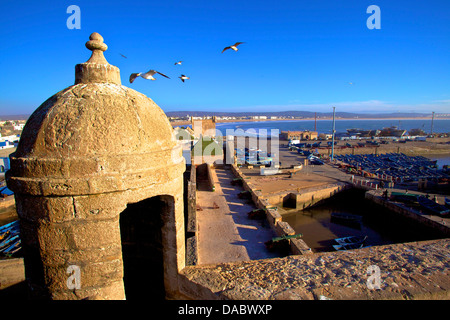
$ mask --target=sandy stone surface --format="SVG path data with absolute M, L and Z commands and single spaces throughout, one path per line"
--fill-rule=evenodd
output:
M 450 299 L 450 239 L 438 240 L 381 246 L 356 250 L 300 256 L 294 256 L 256 261 L 223 264 L 185 268 L 182 273 L 190 280 L 209 289 L 212 293 L 208 298 L 225 299 L 279 299 L 283 300 L 300 299 L 335 299 L 339 300 L 358 299 L 370 300 L 375 299 Z M 376 285 L 375 273 L 368 271 L 370 266 L 379 267 L 379 289 Z
M 264 242 L 276 236 L 274 232 L 267 224 L 263 225 L 260 220 L 252 220 L 248 218 L 247 213 L 257 208 L 252 203 L 248 203 L 245 199 L 239 199 L 237 194 L 244 189 L 240 187 L 232 186 L 231 182 L 234 176 L 230 170 L 220 169 L 212 169 L 215 186 L 215 191 L 197 191 L 197 204 L 203 209 L 197 212 L 197 217 L 199 229 L 198 248 L 198 265 L 227 262 L 263 259 L 278 256 L 266 250 Z M 213 205 L 216 204 L 218 208 Z

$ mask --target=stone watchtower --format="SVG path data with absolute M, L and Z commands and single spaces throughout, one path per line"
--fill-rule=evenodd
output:
M 85 46 L 92 51 L 91 59 L 75 66 L 75 84 L 57 93 L 42 104 L 30 117 L 25 127 L 16 152 L 10 156 L 11 168 L 7 173 L 8 187 L 14 191 L 21 228 L 26 277 L 32 297 L 56 299 L 92 299 L 175 298 L 178 290 L 178 273 L 185 265 L 183 198 L 183 174 L 185 166 L 181 148 L 177 145 L 172 128 L 165 114 L 151 99 L 136 91 L 121 85 L 119 68 L 109 65 L 102 53 L 108 48 L 99 33 L 93 33 Z

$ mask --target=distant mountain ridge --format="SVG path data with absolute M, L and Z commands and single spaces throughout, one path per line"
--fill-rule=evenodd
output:
M 187 115 L 197 117 L 211 116 L 228 117 L 264 116 L 271 117 L 293 117 L 314 118 L 316 112 L 306 111 L 289 111 L 267 112 L 230 112 L 196 111 L 169 111 L 164 113 L 169 117 L 184 117 Z M 431 113 L 406 113 L 408 112 L 400 113 L 367 114 L 363 114 L 344 112 L 336 112 L 335 116 L 338 118 L 365 118 L 372 119 L 395 118 L 416 118 L 431 117 Z M 19 114 L 17 115 L 0 115 L 0 121 L 13 120 L 27 120 L 31 114 Z M 320 118 L 326 117 L 328 118 L 333 116 L 332 112 L 317 112 L 317 117 Z M 445 118 L 450 119 L 449 114 L 442 114 L 436 113 L 434 118 Z
M 275 117 L 293 117 L 314 118 L 316 113 L 309 111 L 290 111 L 268 112 L 223 112 L 201 111 L 170 111 L 165 113 L 169 117 L 184 117 L 187 115 L 197 117 L 209 116 L 230 117 L 260 116 Z M 416 118 L 431 117 L 431 113 L 394 113 L 372 114 L 363 114 L 343 112 L 336 112 L 335 116 L 338 118 L 371 118 L 375 119 L 384 118 Z M 317 112 L 317 117 L 332 117 L 333 113 L 331 112 Z M 435 117 L 439 117 L 439 114 L 435 114 Z
M 31 114 L 21 114 L 17 115 L 0 115 L 0 121 L 15 120 L 27 120 Z

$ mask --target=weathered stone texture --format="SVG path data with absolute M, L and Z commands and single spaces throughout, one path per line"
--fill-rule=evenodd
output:
M 182 272 L 185 276 L 185 281 L 181 287 L 186 295 L 191 295 L 195 287 L 204 287 L 192 298 L 199 299 L 230 299 L 235 300 L 250 299 L 327 299 L 346 300 L 361 299 L 365 300 L 382 299 L 450 299 L 450 239 L 438 240 L 389 245 L 342 252 L 322 253 L 246 262 L 240 262 L 206 266 L 198 266 L 186 267 Z M 380 269 L 381 289 L 370 289 L 367 284 L 369 276 L 367 270 L 370 265 L 377 265 Z
M 48 291 L 50 297 L 57 299 L 109 298 L 124 299 L 123 273 L 119 216 L 129 205 L 158 195 L 167 202 L 168 208 L 165 212 L 148 212 L 160 216 L 164 222 L 163 233 L 163 245 L 168 294 L 177 290 L 177 271 L 184 267 L 184 246 L 183 175 L 185 165 L 181 148 L 176 142 L 172 127 L 163 111 L 149 98 L 134 90 L 121 85 L 119 69 L 108 64 L 102 53 L 107 47 L 99 34 L 93 33 L 86 46 L 94 51 L 88 62 L 76 66 L 75 84 L 57 93 L 46 101 L 32 114 L 24 128 L 17 150 L 10 156 L 11 166 L 6 178 L 9 188 L 15 192 L 18 213 L 22 228 L 22 239 L 25 249 L 25 263 L 28 281 L 41 292 Z M 73 292 L 66 287 L 67 267 L 73 263 L 81 267 L 83 287 Z

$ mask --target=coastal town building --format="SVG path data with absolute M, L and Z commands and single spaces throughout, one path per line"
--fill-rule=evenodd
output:
M 191 120 L 191 124 L 194 134 L 195 138 L 199 138 L 200 136 L 215 137 L 216 135 L 216 123 L 217 121 L 215 116 L 214 116 L 209 119 L 196 119 L 192 118 Z
M 317 140 L 318 136 L 318 132 L 316 131 L 281 131 L 280 136 L 281 139 L 288 140 Z

